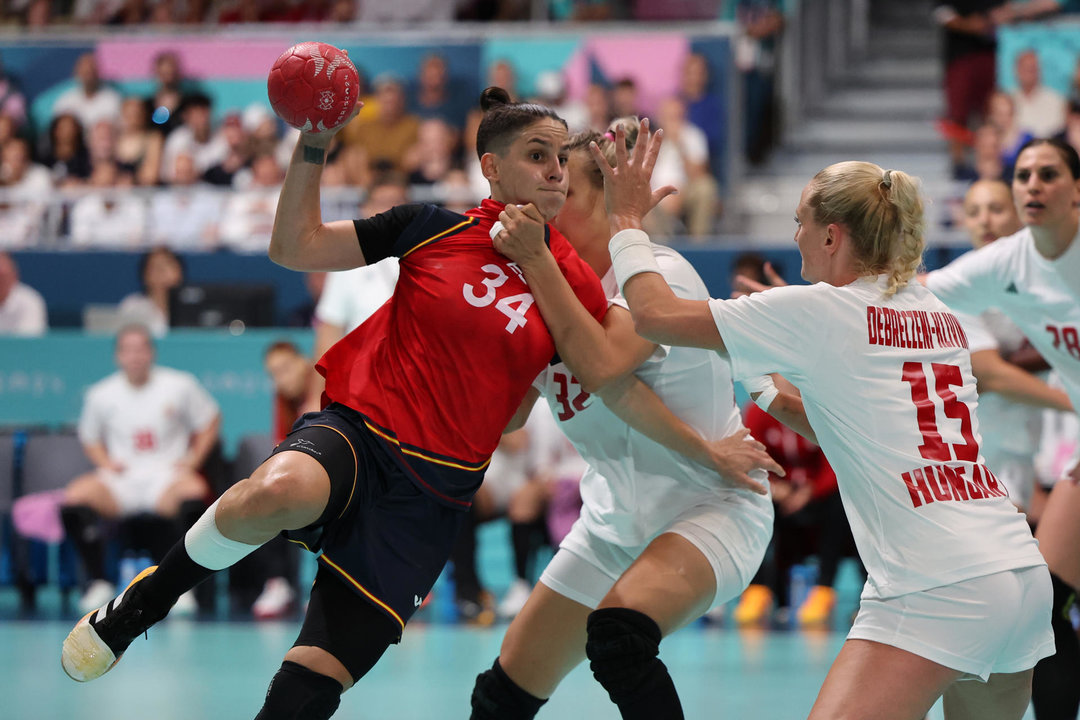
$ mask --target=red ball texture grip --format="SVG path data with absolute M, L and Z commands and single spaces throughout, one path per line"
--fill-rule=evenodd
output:
M 359 87 L 359 77 L 356 68 L 343 51 L 329 44 L 318 42 L 304 42 L 290 47 L 276 61 L 270 71 L 267 84 L 270 103 L 276 113 L 288 124 L 306 132 L 322 132 L 339 127 L 349 116 L 357 102 Z

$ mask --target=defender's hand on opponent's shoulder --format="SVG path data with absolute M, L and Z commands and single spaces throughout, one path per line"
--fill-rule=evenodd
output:
M 663 129 L 651 132 L 648 118 L 641 121 L 637 144 L 630 152 L 626 148 L 626 134 L 622 126 L 617 127 L 615 137 L 616 165 L 611 168 L 596 143 L 591 143 L 589 149 L 604 176 L 605 198 L 610 228 L 613 234 L 623 229 L 640 229 L 643 217 L 663 199 L 678 190 L 673 186 L 669 185 L 653 191 L 651 187 L 651 177 L 663 139 Z
M 550 253 L 545 243 L 545 221 L 539 210 L 531 203 L 520 207 L 508 203 L 498 217 L 504 228 L 493 239 L 493 244 L 496 250 L 521 266 L 525 267 L 535 262 L 544 260 Z
M 780 476 L 786 475 L 783 468 L 767 453 L 763 444 L 749 436 L 749 429 L 742 428 L 731 435 L 709 443 L 711 454 L 711 466 L 735 487 L 746 489 L 762 495 L 767 494 L 767 489 L 763 484 L 750 477 L 749 472 L 758 469 L 763 469 Z

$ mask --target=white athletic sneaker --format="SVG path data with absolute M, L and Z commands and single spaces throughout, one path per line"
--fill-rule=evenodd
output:
M 189 590 L 181 595 L 177 600 L 170 612 L 171 615 L 175 617 L 179 616 L 188 617 L 196 615 L 198 611 L 198 603 L 193 590 Z
M 519 578 L 515 579 L 498 605 L 497 612 L 500 618 L 507 619 L 512 619 L 519 613 L 524 606 L 530 595 L 532 590 L 532 585 L 525 580 Z
M 103 579 L 97 579 L 92 581 L 80 598 L 78 605 L 79 612 L 83 614 L 93 611 L 109 602 L 116 594 L 116 587 L 111 583 Z
M 262 620 L 283 618 L 293 609 L 296 598 L 296 594 L 288 580 L 282 577 L 275 577 L 267 580 L 261 593 L 252 606 L 252 611 L 254 618 Z

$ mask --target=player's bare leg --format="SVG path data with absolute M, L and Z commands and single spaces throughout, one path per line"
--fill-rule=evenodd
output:
M 85 681 L 95 679 L 113 667 L 132 640 L 166 615 L 179 596 L 218 570 L 232 565 L 283 530 L 305 527 L 319 519 L 329 500 L 330 480 L 322 465 L 310 456 L 296 451 L 286 451 L 271 456 L 251 476 L 232 487 L 205 512 L 183 539 L 170 550 L 157 568 L 149 568 L 137 577 L 119 597 L 81 619 L 65 641 L 62 659 L 63 668 L 74 680 Z
M 520 720 L 533 717 L 539 708 L 554 691 L 561 680 L 585 658 L 586 623 L 590 608 L 558 593 L 541 582 L 536 585 L 523 608 L 510 624 L 502 643 L 500 654 L 493 667 L 478 676 L 472 695 L 472 720 Z
M 1067 479 L 1063 479 L 1054 486 L 1043 509 L 1036 532 L 1036 537 L 1039 541 L 1039 548 L 1047 562 L 1050 571 L 1071 587 L 1080 589 L 1080 553 L 1076 552 L 1080 545 L 1080 523 L 1075 522 L 1080 513 L 1080 485 Z
M 1080 684 L 1076 681 L 1080 673 L 1080 643 L 1068 616 L 1070 606 L 1074 603 L 1080 583 L 1080 524 L 1075 521 L 1080 511 L 1080 485 L 1066 478 L 1059 481 L 1050 493 L 1043 508 L 1036 532 L 1040 550 L 1047 562 L 1053 582 L 1053 602 L 1051 619 L 1057 653 L 1040 661 L 1035 668 L 1032 700 L 1038 717 L 1055 718 L 1075 718 L 1080 710 Z M 1072 471 L 1074 475 L 1080 473 L 1079 469 Z
M 207 495 L 209 490 L 206 480 L 196 472 L 186 468 L 178 469 L 175 479 L 164 490 L 155 505 L 155 511 L 159 516 L 169 518 L 177 517 L 180 512 L 181 507 L 185 502 L 203 500 Z
M 922 720 L 936 701 L 962 673 L 898 648 L 867 640 L 853 639 L 846 642 L 832 665 L 807 720 L 839 720 L 869 718 L 876 720 Z
M 556 592 L 542 583 L 538 583 L 520 613 L 510 625 L 501 645 L 499 660 L 506 673 L 521 687 L 536 697 L 549 698 L 562 679 L 585 658 L 585 631 L 589 608 Z
M 718 580 L 710 562 L 698 548 L 682 536 L 666 532 L 655 539 L 618 580 L 588 620 L 586 649 L 594 675 L 618 707 L 624 719 L 650 718 L 654 717 L 683 718 L 677 691 L 665 665 L 657 658 L 661 638 L 703 614 L 713 602 Z
M 1031 695 L 1033 669 L 1017 673 L 1001 674 L 991 674 L 987 682 L 967 681 L 954 682 L 944 694 L 943 703 L 945 720 L 1019 720 L 1026 712 Z

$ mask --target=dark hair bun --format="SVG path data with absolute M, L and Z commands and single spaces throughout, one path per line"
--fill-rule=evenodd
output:
M 502 105 L 510 105 L 512 102 L 509 93 L 501 87 L 494 86 L 490 86 L 483 91 L 480 98 L 480 107 L 485 112 L 495 107 Z

